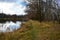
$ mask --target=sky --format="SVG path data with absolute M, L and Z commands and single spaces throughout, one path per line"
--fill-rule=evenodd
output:
M 28 1 L 26 0 L 0 0 L 0 13 L 2 13 L 2 12 L 8 15 L 8 14 L 11 15 L 15 15 L 13 14 L 19 15 L 23 15 L 28 14 L 24 11 L 27 9 L 26 6 L 28 3 Z
M 55 1 L 58 5 L 59 7 L 60 5 L 60 0 L 52 0 Z M 45 2 L 46 2 L 46 0 L 42 0 Z
M 60 0 L 56 0 L 56 2 L 60 7 Z

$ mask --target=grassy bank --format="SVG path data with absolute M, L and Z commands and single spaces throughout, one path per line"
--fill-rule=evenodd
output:
M 60 23 L 59 25 L 56 21 L 56 23 L 50 22 L 41 22 L 41 23 L 37 21 L 33 21 L 32 20 L 28 21 L 24 23 L 20 26 L 23 26 L 19 29 L 13 32 L 7 33 L 0 33 L 0 40 L 60 40 Z

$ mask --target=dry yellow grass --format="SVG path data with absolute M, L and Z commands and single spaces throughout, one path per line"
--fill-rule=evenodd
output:
M 0 40 L 60 40 L 60 24 L 51 22 L 41 22 L 41 23 L 37 21 L 33 21 L 31 20 L 29 21 L 28 21 L 22 24 L 22 27 L 17 30 L 13 32 L 7 33 L 1 33 L 0 36 Z

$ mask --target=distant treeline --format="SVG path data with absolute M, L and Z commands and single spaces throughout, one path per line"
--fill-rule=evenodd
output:
M 0 18 L 23 18 L 23 15 L 21 15 L 17 16 L 16 14 L 12 15 L 7 15 L 3 13 L 0 13 Z
M 19 21 L 25 21 L 29 20 L 25 18 L 25 14 L 24 16 L 22 15 L 16 16 L 18 15 L 7 15 L 3 13 L 0 13 L 0 22 L 12 21 L 14 22 Z

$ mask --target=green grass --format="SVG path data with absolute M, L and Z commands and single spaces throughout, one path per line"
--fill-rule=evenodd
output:
M 24 23 L 20 26 L 23 26 L 17 30 L 13 31 L 15 32 L 4 33 L 0 33 L 0 40 L 60 40 L 60 23 L 59 25 L 56 21 L 56 23 L 50 22 L 41 22 L 41 23 L 37 21 L 33 21 L 31 20 L 29 21 L 28 21 Z

